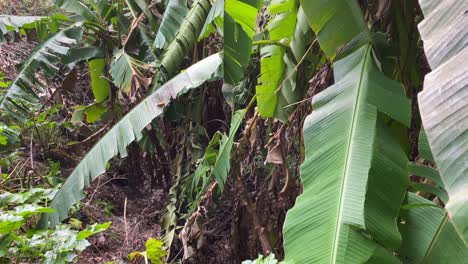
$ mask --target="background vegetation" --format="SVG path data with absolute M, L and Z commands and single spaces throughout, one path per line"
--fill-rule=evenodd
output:
M 235 0 L 115 0 L 53 0 L 1 2 L 0 29 L 0 174 L 0 262 L 11 263 L 279 263 L 464 263 L 468 256 L 467 183 L 468 103 L 467 1 L 455 0 L 441 2 L 426 0 L 365 1 Z

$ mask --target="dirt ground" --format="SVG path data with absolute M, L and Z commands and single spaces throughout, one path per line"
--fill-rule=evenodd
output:
M 120 176 L 113 178 L 107 174 L 98 177 L 100 178 L 87 190 L 88 194 L 82 205 L 79 215 L 81 221 L 85 223 L 100 223 L 110 221 L 113 223 L 108 230 L 90 239 L 92 245 L 80 254 L 78 263 L 88 264 L 95 263 L 103 263 L 113 260 L 128 260 L 127 257 L 132 251 L 144 251 L 144 245 L 147 239 L 151 237 L 155 238 L 160 237 L 160 228 L 159 224 L 160 212 L 164 205 L 165 199 L 164 190 L 155 190 L 153 194 L 148 197 L 135 196 L 127 184 L 125 179 Z

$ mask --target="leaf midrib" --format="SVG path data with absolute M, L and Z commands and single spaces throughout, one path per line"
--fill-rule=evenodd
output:
M 433 239 L 432 239 L 428 248 L 422 260 L 421 259 L 421 263 L 425 263 L 426 260 L 433 248 L 441 233 L 447 222 L 448 218 L 447 212 L 445 212 L 442 221 L 437 230 L 435 234 Z
M 347 182 L 347 177 L 350 165 L 349 162 L 351 154 L 350 151 L 352 143 L 352 139 L 355 134 L 357 114 L 361 101 L 360 99 L 362 87 L 363 77 L 367 63 L 366 63 L 368 55 L 370 51 L 370 46 L 368 46 L 366 50 L 364 55 L 358 87 L 354 109 L 352 118 L 351 123 L 352 128 L 348 138 L 348 143 L 346 152 L 345 169 L 342 181 L 341 189 L 340 194 L 338 211 L 338 215 L 336 223 L 334 240 L 333 245 L 333 250 L 331 263 L 336 263 L 337 260 L 339 237 L 341 229 L 341 223 L 343 215 L 343 211 L 344 199 L 343 200 L 344 192 L 344 188 Z

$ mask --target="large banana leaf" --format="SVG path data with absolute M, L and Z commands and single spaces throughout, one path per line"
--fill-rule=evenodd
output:
M 301 6 L 310 22 L 310 26 L 316 34 L 320 45 L 327 57 L 332 58 L 347 44 L 358 36 L 358 35 L 368 33 L 368 28 L 364 21 L 362 12 L 356 0 L 316 0 L 312 1 L 308 0 L 301 0 Z
M 464 263 L 468 260 L 468 251 L 465 247 L 463 242 L 457 234 L 444 209 L 437 206 L 431 202 L 413 193 L 408 193 L 408 199 L 409 205 L 416 205 L 407 209 L 403 209 L 401 215 L 402 221 L 399 226 L 403 237 L 403 242 L 398 252 L 403 263 L 417 264 L 441 264 Z
M 468 248 L 468 111 L 468 18 L 467 14 L 468 6 L 468 1 L 458 0 L 437 1 L 429 0 L 419 0 L 425 19 L 419 24 L 419 28 L 428 60 L 433 71 L 425 76 L 424 89 L 418 96 L 421 116 L 424 127 L 431 150 L 449 197 L 446 207 L 450 220 Z
M 127 155 L 126 147 L 133 141 L 138 140 L 142 137 L 142 131 L 153 119 L 162 114 L 165 106 L 174 98 L 190 89 L 196 88 L 208 80 L 220 77 L 220 67 L 222 60 L 220 54 L 215 54 L 195 64 L 162 86 L 133 109 L 125 116 L 109 131 L 104 136 L 87 154 L 67 179 L 50 204 L 50 207 L 56 209 L 55 213 L 43 215 L 39 227 L 54 226 L 67 217 L 69 208 L 83 198 L 83 190 L 97 177 L 106 171 L 106 163 L 118 153 L 123 157 Z
M 167 47 L 169 43 L 173 41 L 180 27 L 183 22 L 188 11 L 187 4 L 187 0 L 170 0 L 168 4 L 164 13 L 164 17 L 159 28 L 154 41 L 153 47 L 157 49 L 163 49 Z
M 19 72 L 16 78 L 11 84 L 6 94 L 0 101 L 0 108 L 6 111 L 12 116 L 21 121 L 24 121 L 31 111 L 31 104 L 38 104 L 40 95 L 44 90 L 44 83 L 36 77 L 36 73 L 42 70 L 46 77 L 53 77 L 58 69 L 56 65 L 68 52 L 71 46 L 77 43 L 82 38 L 82 29 L 76 24 L 60 31 L 38 47 L 36 51 L 23 63 Z
M 397 261 L 393 255 L 383 247 L 393 250 L 398 248 L 401 240 L 398 230 L 396 220 L 408 181 L 406 174 L 407 158 L 397 139 L 388 127 L 386 120 L 390 118 L 408 126 L 410 119 L 410 101 L 405 97 L 403 87 L 398 83 L 385 77 L 376 66 L 370 45 L 366 45 L 334 64 L 335 84 L 316 96 L 313 101 L 313 112 L 307 118 L 304 124 L 305 161 L 301 167 L 301 176 L 303 184 L 303 192 L 297 199 L 295 205 L 287 214 L 284 230 L 285 263 L 362 263 L 370 261 L 376 263 L 392 263 Z

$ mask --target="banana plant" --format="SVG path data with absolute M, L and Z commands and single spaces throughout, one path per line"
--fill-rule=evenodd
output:
M 221 54 L 214 54 L 188 68 L 165 84 L 135 107 L 105 134 L 87 154 L 78 165 L 67 179 L 52 201 L 49 207 L 55 209 L 54 213 L 43 215 L 39 226 L 44 228 L 48 226 L 54 226 L 67 217 L 69 208 L 84 197 L 83 191 L 93 180 L 106 171 L 106 165 L 108 161 L 119 153 L 122 158 L 127 155 L 126 147 L 132 142 L 141 139 L 143 130 L 153 119 L 162 114 L 164 109 L 170 102 L 174 98 L 185 93 L 190 90 L 198 87 L 207 81 L 221 78 L 220 64 L 222 63 Z
M 467 15 L 468 5 L 467 1 L 454 1 L 456 0 L 438 2 L 419 0 L 425 19 L 418 25 L 428 61 L 432 71 L 424 79 L 424 89 L 418 96 L 422 121 L 432 153 L 440 173 L 441 179 L 448 194 L 448 200 L 446 207 L 450 221 L 468 249 L 468 195 L 467 191 L 468 185 L 468 133 L 468 103 L 467 99 L 468 89 L 468 66 L 465 62 L 468 58 L 468 19 Z
M 387 77 L 380 71 L 371 41 L 364 41 L 370 34 L 358 4 L 353 1 L 338 1 L 321 2 L 301 1 L 301 5 L 322 49 L 327 57 L 331 59 L 342 57 L 333 64 L 335 84 L 314 97 L 312 104 L 314 110 L 304 123 L 305 160 L 301 167 L 301 175 L 303 186 L 303 193 L 297 198 L 295 206 L 288 212 L 283 229 L 284 233 L 285 263 L 398 263 L 399 259 L 392 254 L 401 244 L 401 237 L 396 220 L 409 183 L 406 173 L 407 155 L 399 140 L 399 135 L 395 131 L 403 132 L 410 122 L 410 102 L 405 96 L 403 86 Z M 343 47 L 349 43 L 357 43 L 348 48 L 347 55 L 342 55 Z
M 385 77 L 376 66 L 371 45 L 366 45 L 348 56 L 334 63 L 335 84 L 315 97 L 312 103 L 314 110 L 304 123 L 304 140 L 306 151 L 306 158 L 301 167 L 301 176 L 304 187 L 303 193 L 297 198 L 295 206 L 288 212 L 284 228 L 285 263 L 301 263 L 309 261 L 320 263 L 363 263 L 375 258 L 390 263 L 397 261 L 389 249 L 397 249 L 402 241 L 398 230 L 396 220 L 408 183 L 406 173 L 407 156 L 386 121 L 390 119 L 409 126 L 409 114 L 410 104 L 401 85 Z M 306 251 L 303 248 L 309 245 L 315 245 Z
M 23 121 L 28 117 L 32 109 L 31 105 L 37 105 L 40 98 L 39 94 L 43 93 L 45 84 L 35 75 L 37 71 L 42 69 L 46 77 L 52 78 L 58 72 L 58 67 L 56 66 L 69 51 L 71 47 L 79 42 L 82 36 L 83 32 L 81 28 L 81 23 L 76 23 L 69 27 L 65 28 L 57 33 L 39 46 L 37 50 L 24 62 L 15 80 L 12 81 L 6 94 L 0 100 L 0 109 L 4 110 L 10 115 L 18 120 Z
M 90 70 L 91 86 L 96 101 L 92 104 L 78 109 L 74 115 L 74 120 L 79 121 L 85 114 L 87 122 L 94 122 L 108 109 L 104 106 L 111 100 L 111 85 L 131 97 L 142 87 L 147 88 L 152 85 L 147 98 L 137 108 L 122 119 L 108 137 L 120 142 L 119 152 L 124 155 L 126 146 L 136 138 L 140 138 L 142 129 L 153 119 L 160 114 L 170 98 L 175 97 L 180 90 L 187 90 L 196 87 L 213 76 L 219 76 L 220 54 L 215 55 L 180 74 L 177 74 L 189 50 L 195 45 L 202 34 L 206 35 L 220 11 L 211 13 L 211 20 L 207 20 L 212 4 L 209 0 L 198 0 L 193 2 L 191 8 L 187 9 L 187 1 L 170 1 L 161 24 L 157 21 L 149 5 L 144 0 L 129 0 L 110 3 L 105 0 L 91 1 L 85 4 L 79 0 L 65 1 L 57 0 L 52 2 L 59 8 L 75 15 L 73 25 L 63 28 L 55 35 L 46 40 L 24 65 L 17 79 L 13 81 L 5 96 L 0 102 L 0 107 L 13 116 L 23 121 L 30 115 L 34 108 L 29 106 L 34 104 L 38 105 L 43 94 L 43 85 L 33 74 L 41 67 L 46 70 L 47 77 L 51 77 L 57 72 L 59 63 L 64 63 L 71 67 L 81 61 L 87 61 Z M 103 144 L 96 145 L 80 164 L 59 193 L 53 205 L 58 211 L 50 217 L 50 224 L 45 215 L 41 226 L 55 225 L 66 216 L 69 206 L 75 204 L 82 195 L 83 188 L 89 184 L 89 178 L 93 179 L 111 157 L 116 154 L 105 151 L 104 143 L 108 143 L 109 139 L 103 138 Z M 122 136 L 123 127 L 130 129 L 125 131 L 135 131 L 130 135 Z M 195 71 L 198 75 L 201 67 L 206 67 L 206 72 L 197 76 L 192 76 Z M 157 69 L 152 79 L 147 77 L 150 69 Z M 143 110 L 147 120 L 134 120 L 141 115 Z M 147 110 L 149 102 L 156 101 L 156 105 Z M 103 163 L 98 167 L 96 163 L 98 155 Z M 175 81 L 165 81 L 176 75 Z M 142 128 L 140 122 L 147 122 Z M 171 23 L 175 19 L 177 24 Z
M 463 96 L 467 86 L 464 78 L 467 72 L 462 61 L 466 60 L 466 27 L 468 21 L 464 12 L 467 8 L 465 1 L 436 2 L 420 0 L 425 19 L 419 26 L 429 62 L 434 71 L 425 78 L 424 91 L 418 95 L 425 132 L 421 133 L 420 152 L 427 160 L 434 159 L 439 171 L 411 162 L 407 164 L 407 155 L 401 143 L 402 127 L 409 125 L 409 102 L 401 85 L 389 79 L 381 72 L 373 36 L 368 29 L 357 1 L 301 1 L 301 7 L 306 15 L 321 47 L 327 57 L 334 61 L 335 84 L 314 97 L 312 104 L 314 110 L 304 123 L 305 160 L 301 168 L 303 192 L 297 199 L 295 205 L 287 214 L 284 230 L 285 263 L 415 263 L 458 263 L 466 259 L 467 209 L 465 190 L 467 177 L 466 156 L 466 118 L 467 106 Z M 413 191 L 423 191 L 437 196 L 447 206 L 443 208 L 410 192 L 400 215 L 402 219 L 397 225 L 398 212 L 408 187 Z M 435 184 L 410 184 L 406 170 L 412 175 L 424 176 Z M 400 128 L 391 128 L 397 123 Z

